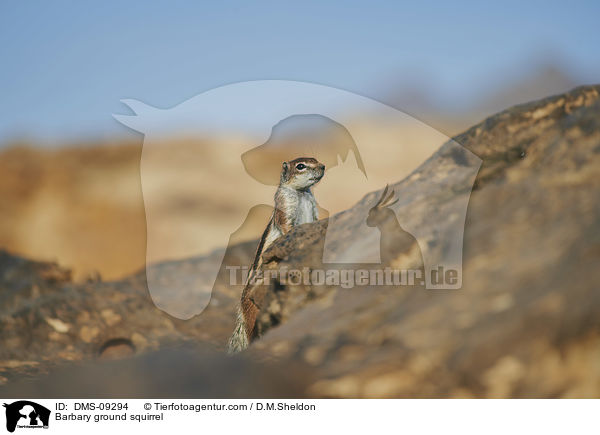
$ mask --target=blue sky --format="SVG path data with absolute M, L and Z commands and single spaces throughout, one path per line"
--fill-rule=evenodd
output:
M 380 99 L 388 88 L 424 79 L 440 101 L 474 102 L 481 93 L 500 84 L 505 77 L 517 77 L 548 57 L 557 57 L 580 82 L 600 82 L 600 31 L 597 22 L 600 12 L 600 2 L 528 1 L 482 2 L 296 2 L 283 5 L 278 2 L 218 2 L 208 5 L 197 2 L 157 2 L 151 5 L 140 2 L 4 2 L 0 7 L 0 47 L 2 96 L 0 106 L 0 143 L 24 136 L 44 142 L 135 135 L 112 118 L 111 114 L 129 112 L 118 100 L 132 97 L 158 107 L 170 107 L 208 89 L 234 82 L 259 79 L 291 79 L 330 85 Z

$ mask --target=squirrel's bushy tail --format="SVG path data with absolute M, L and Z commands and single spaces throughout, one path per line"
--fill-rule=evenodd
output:
M 248 338 L 246 332 L 245 323 L 241 309 L 238 310 L 236 321 L 236 325 L 233 333 L 229 340 L 228 345 L 227 351 L 230 355 L 241 351 L 246 349 L 249 345 Z

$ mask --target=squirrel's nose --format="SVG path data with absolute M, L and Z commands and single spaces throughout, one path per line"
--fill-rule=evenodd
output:
M 319 166 L 321 170 L 325 170 L 325 165 L 321 163 Z

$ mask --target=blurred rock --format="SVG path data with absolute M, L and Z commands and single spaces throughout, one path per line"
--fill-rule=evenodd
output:
M 168 347 L 131 358 L 102 362 L 89 362 L 60 367 L 52 371 L 51 375 L 14 382 L 0 389 L 0 396 L 14 398 L 36 397 L 69 398 L 273 398 L 302 398 L 306 395 L 304 385 L 313 375 L 298 363 L 287 367 L 276 366 L 271 362 L 250 360 L 242 356 L 233 358 L 209 349 L 188 346 Z M 299 378 L 289 377 L 289 371 L 293 371 Z
M 257 316 L 257 329 L 262 338 L 254 343 L 252 352 L 267 352 L 285 360 L 302 360 L 312 365 L 320 380 L 308 388 L 312 395 L 332 397 L 596 397 L 600 396 L 600 273 L 596 265 L 600 257 L 600 115 L 599 86 L 579 88 L 569 93 L 509 109 L 477 125 L 457 137 L 457 141 L 484 160 L 470 200 L 464 240 L 463 289 L 454 291 L 427 290 L 417 287 L 384 288 L 379 286 L 348 289 L 330 286 L 287 286 L 280 283 L 252 288 L 250 295 L 261 308 Z M 265 269 L 321 268 L 322 243 L 326 222 L 297 228 L 264 254 Z M 409 177 L 392 186 L 404 203 L 418 203 L 420 190 L 413 187 L 424 177 L 443 176 L 453 186 L 454 156 L 449 142 Z M 398 268 L 414 267 L 410 243 L 391 243 L 383 254 Z M 379 194 L 368 196 L 343 217 L 348 231 L 339 243 L 342 250 L 358 224 L 353 215 L 374 203 Z M 436 198 L 427 211 L 444 220 L 443 205 L 452 198 Z
M 202 315 L 186 321 L 171 317 L 156 307 L 148 292 L 145 282 L 145 273 L 141 272 L 125 280 L 113 282 L 90 282 L 82 284 L 71 283 L 69 271 L 51 263 L 34 262 L 0 251 L 0 375 L 10 379 L 24 374 L 31 375 L 39 374 L 62 362 L 120 357 L 159 349 L 167 345 L 203 341 L 210 348 L 222 348 L 232 327 L 236 303 L 239 297 L 239 289 L 228 286 L 228 274 L 224 268 L 213 291 L 210 304 Z M 169 273 L 194 273 L 202 264 L 204 257 L 177 262 L 165 268 L 165 264 L 154 266 L 165 275 Z M 245 264 L 250 261 L 253 243 L 232 246 L 227 252 L 225 261 Z M 173 303 L 183 304 L 191 295 L 180 295 Z

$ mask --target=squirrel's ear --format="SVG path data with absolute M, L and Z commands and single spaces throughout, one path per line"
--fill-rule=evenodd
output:
M 280 181 L 285 181 L 288 179 L 289 167 L 289 163 L 284 161 L 282 164 L 282 170 L 281 174 Z

